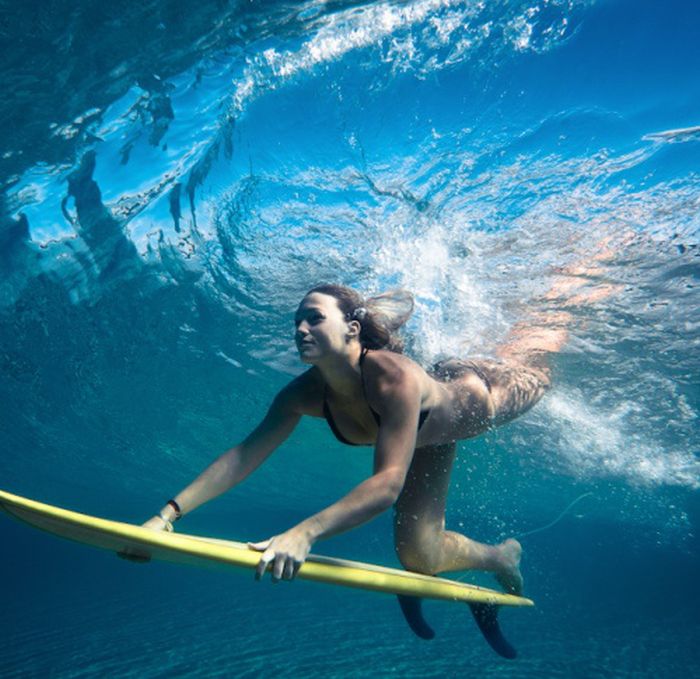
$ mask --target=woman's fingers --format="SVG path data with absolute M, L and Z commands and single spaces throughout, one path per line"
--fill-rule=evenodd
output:
M 142 527 L 148 528 L 152 530 L 160 531 L 173 532 L 173 527 L 172 523 L 163 519 L 160 515 L 156 515 L 144 523 Z
M 255 577 L 256 580 L 260 580 L 263 576 L 270 562 L 272 562 L 275 558 L 275 552 L 270 549 L 266 549 L 263 553 L 261 558 L 256 568 Z
M 271 564 L 271 578 L 273 582 L 277 582 L 281 580 L 293 580 L 302 564 L 288 555 L 282 554 L 276 554 L 272 549 L 268 549 L 263 554 L 256 568 L 255 578 L 259 581 L 263 577 L 265 572 Z
M 273 538 L 272 538 L 256 543 L 247 542 L 247 546 L 251 549 L 258 551 L 265 551 L 269 546 Z
M 285 569 L 286 564 L 289 560 L 289 557 L 282 555 L 277 555 L 274 561 L 272 571 L 272 579 L 274 583 L 282 579 Z
M 272 571 L 272 579 L 275 583 L 280 580 L 293 580 L 301 566 L 301 562 L 297 561 L 293 557 L 286 555 L 277 555 Z
M 255 543 L 248 542 L 248 547 L 256 551 L 262 551 L 263 553 L 261 558 L 256 568 L 255 575 L 255 580 L 260 580 L 264 574 L 269 564 L 275 557 L 275 551 L 269 548 L 275 537 Z
M 298 569 L 297 562 L 290 558 L 285 564 L 283 572 L 283 579 L 292 580 L 295 576 Z
M 299 569 L 303 563 L 309 550 L 309 544 L 304 538 L 300 539 L 297 535 L 289 532 L 258 543 L 247 543 L 250 549 L 263 552 L 255 570 L 256 581 L 262 579 L 266 570 L 270 568 L 272 582 L 277 582 L 281 580 L 290 580 L 294 579 Z

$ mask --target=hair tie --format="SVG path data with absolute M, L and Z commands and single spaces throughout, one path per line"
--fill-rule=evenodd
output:
M 367 309 L 364 307 L 357 307 L 353 312 L 351 316 L 353 320 L 363 321 L 367 314 Z
M 174 499 L 171 499 L 165 504 L 171 506 L 175 513 L 175 517 L 174 520 L 179 520 L 183 514 L 179 505 Z

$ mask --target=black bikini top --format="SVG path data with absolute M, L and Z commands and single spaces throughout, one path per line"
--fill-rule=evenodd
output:
M 349 440 L 340 432 L 335 422 L 327 400 L 327 385 L 324 389 L 323 410 L 323 414 L 331 430 L 337 439 L 342 443 L 349 445 L 359 446 L 364 444 L 356 443 Z M 364 359 L 368 352 L 366 348 L 362 350 L 359 361 L 363 394 L 372 415 L 377 425 L 380 426 L 381 422 L 381 416 L 372 408 L 367 399 L 365 387 L 363 368 Z M 430 409 L 425 409 L 420 411 L 418 426 L 419 431 L 430 413 Z

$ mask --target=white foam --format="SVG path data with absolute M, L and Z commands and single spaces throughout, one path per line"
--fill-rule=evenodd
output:
M 463 60 L 478 43 L 491 35 L 493 22 L 479 17 L 488 8 L 484 2 L 471 3 L 460 0 L 417 0 L 403 3 L 379 3 L 332 14 L 315 34 L 296 49 L 278 51 L 274 48 L 269 48 L 250 60 L 241 77 L 237 80 L 232 97 L 232 115 L 239 115 L 259 92 L 278 88 L 280 82 L 311 71 L 319 65 L 335 62 L 354 50 L 378 47 L 385 51 L 381 60 L 393 63 L 393 68 L 400 71 L 422 66 L 427 73 Z M 528 49 L 534 29 L 532 8 L 526 8 L 521 16 L 515 7 L 516 17 L 505 17 L 507 42 L 520 51 Z M 562 27 L 558 31 L 544 30 L 547 46 L 563 36 Z M 451 47 L 445 55 L 434 55 L 435 47 Z M 409 31 L 417 27 L 420 34 L 418 41 Z M 564 29 L 568 23 L 565 16 L 560 22 Z M 417 47 L 417 43 L 424 47 L 423 51 Z
M 538 416 L 550 439 L 558 439 L 555 444 L 560 455 L 579 476 L 617 476 L 642 485 L 678 485 L 700 489 L 700 463 L 692 452 L 685 449 L 672 449 L 652 437 L 652 432 L 640 429 L 629 421 L 636 419 L 632 415 L 643 415 L 644 409 L 638 402 L 623 401 L 611 408 L 596 406 L 579 391 L 559 385 L 538 408 Z

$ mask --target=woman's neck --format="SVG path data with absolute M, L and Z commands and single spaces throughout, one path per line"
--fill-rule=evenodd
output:
M 327 362 L 317 365 L 326 383 L 334 393 L 344 396 L 353 396 L 362 390 L 360 360 L 362 349 L 359 343 L 352 345 L 346 355 L 334 357 Z

